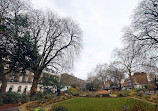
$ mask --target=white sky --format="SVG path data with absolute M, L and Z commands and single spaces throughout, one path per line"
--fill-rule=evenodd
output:
M 132 14 L 134 9 L 137 5 L 140 0 L 32 0 L 35 6 L 39 8 L 49 8 L 53 10 L 63 17 L 70 17 L 75 20 L 79 23 L 81 28 L 83 31 L 83 46 L 84 48 L 81 53 L 80 57 L 75 64 L 74 68 L 72 72 L 76 76 L 82 79 L 87 79 L 87 73 L 93 70 L 93 69 L 97 64 L 102 63 L 107 63 L 112 60 L 111 56 L 112 50 L 118 47 L 121 47 L 121 43 L 122 29 L 129 24 L 130 24 L 130 18 Z

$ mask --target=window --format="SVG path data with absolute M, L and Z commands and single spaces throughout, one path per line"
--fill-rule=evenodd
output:
M 22 86 L 19 86 L 17 92 L 21 92 L 21 90 Z
M 13 92 L 12 91 L 14 87 L 12 84 L 9 89 L 9 92 Z
M 27 86 L 25 86 L 24 93 L 28 92 L 27 91 Z

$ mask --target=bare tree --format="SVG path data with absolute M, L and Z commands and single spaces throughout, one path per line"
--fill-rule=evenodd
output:
M 144 60 L 144 57 L 142 55 L 142 46 L 143 48 L 142 44 L 137 43 L 137 41 L 133 39 L 132 40 L 133 36 L 130 31 L 131 30 L 125 30 L 125 32 L 123 36 L 124 48 L 120 49 L 116 49 L 114 50 L 116 57 L 116 59 L 117 63 L 118 63 L 124 67 L 128 73 L 129 78 L 130 78 L 132 89 L 134 89 L 134 86 L 132 76 L 132 71 L 133 73 L 136 69 L 140 68 L 141 63 L 142 65 L 142 60 Z
M 133 20 L 132 24 L 133 32 L 132 32 L 134 36 L 140 44 L 144 44 L 146 46 L 146 50 L 147 52 L 150 56 L 150 58 L 157 60 L 157 56 L 158 38 L 158 28 L 157 30 L 158 24 L 158 1 L 156 0 L 145 0 L 141 1 L 135 10 L 133 16 Z
M 117 85 L 118 83 L 121 90 L 121 82 L 125 77 L 125 70 L 120 66 L 121 65 L 116 63 L 118 62 L 115 62 L 111 63 L 108 67 L 107 72 L 111 79 L 112 80 L 115 82 L 116 82 Z
M 67 68 L 70 68 L 67 66 L 72 66 L 73 62 L 75 58 L 79 53 L 82 46 L 82 32 L 78 25 L 71 19 L 69 18 L 62 18 L 57 15 L 56 15 L 49 11 L 46 13 L 36 10 L 32 10 L 32 12 L 29 16 L 30 20 L 30 36 L 31 36 L 34 43 L 34 48 L 37 49 L 38 54 L 39 52 L 39 57 L 36 62 L 35 61 L 32 65 L 32 70 L 34 73 L 34 78 L 31 89 L 31 95 L 32 95 L 36 92 L 38 83 L 39 83 L 39 79 L 41 75 L 42 71 L 45 67 L 50 66 L 54 68 L 54 70 L 58 70 L 61 68 L 66 67 L 62 65 L 66 65 Z
M 93 71 L 88 74 L 88 82 L 92 83 L 94 87 L 97 87 L 97 89 L 101 87 L 101 85 L 103 89 L 103 87 L 105 84 L 105 83 L 109 76 L 108 75 L 107 70 L 108 64 L 104 63 L 105 64 L 100 64 L 96 65 L 96 66 Z
M 101 80 L 103 83 L 107 80 L 108 76 L 106 70 L 107 70 L 108 64 L 104 63 L 106 64 L 98 64 L 94 70 L 94 71 L 96 74 L 96 75 L 100 81 Z

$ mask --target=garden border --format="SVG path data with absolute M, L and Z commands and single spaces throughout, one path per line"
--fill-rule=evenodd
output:
M 28 102 L 24 104 L 23 103 L 20 107 L 19 105 L 18 111 L 25 111 L 26 110 L 27 111 L 25 107 L 27 106 L 25 105 L 29 105 L 28 104 L 36 102 L 37 101 L 31 101 L 29 102 Z
M 155 105 L 156 105 L 158 104 L 153 102 L 147 101 L 139 98 L 133 97 L 129 97 L 143 102 L 149 103 Z

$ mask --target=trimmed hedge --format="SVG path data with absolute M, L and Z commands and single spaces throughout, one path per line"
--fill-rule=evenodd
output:
M 15 92 L 7 92 L 3 101 L 4 104 L 13 104 L 21 102 L 20 101 L 20 94 Z

